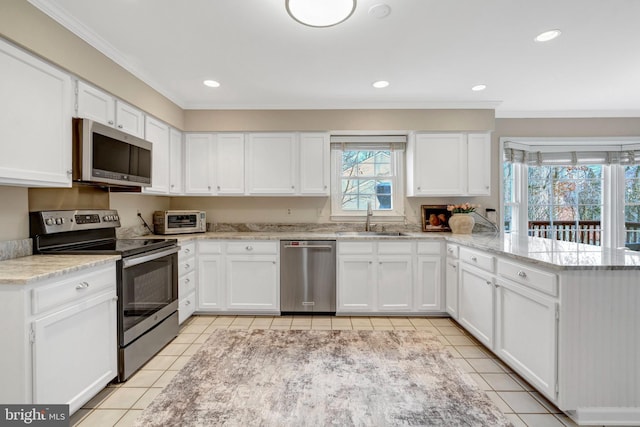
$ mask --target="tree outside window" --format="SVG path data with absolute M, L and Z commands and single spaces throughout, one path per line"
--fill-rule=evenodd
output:
M 345 150 L 342 154 L 342 172 L 341 176 L 342 204 L 342 210 L 350 211 L 366 210 L 369 202 L 373 210 L 393 210 L 393 184 L 391 178 L 393 169 L 390 150 L 367 151 L 363 150 Z

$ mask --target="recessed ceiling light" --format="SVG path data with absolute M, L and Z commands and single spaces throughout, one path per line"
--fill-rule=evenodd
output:
M 375 88 L 384 88 L 388 87 L 390 83 L 387 81 L 381 80 L 373 83 L 372 86 Z
M 368 11 L 369 15 L 379 19 L 382 19 L 388 16 L 391 12 L 391 8 L 386 4 L 378 4 L 371 6 Z
M 336 25 L 348 19 L 354 13 L 356 6 L 356 0 L 286 0 L 285 5 L 287 11 L 292 18 L 301 24 L 313 27 L 328 27 Z
M 474 86 L 470 89 L 473 91 L 482 91 L 486 89 L 488 87 L 484 84 L 479 84 Z
M 553 30 L 546 31 L 536 36 L 534 40 L 538 42 L 546 42 L 554 39 L 561 35 L 561 31 L 557 29 L 553 29 Z
M 204 79 L 203 84 L 209 87 L 215 88 L 220 87 L 220 83 L 216 81 L 212 80 L 205 80 Z

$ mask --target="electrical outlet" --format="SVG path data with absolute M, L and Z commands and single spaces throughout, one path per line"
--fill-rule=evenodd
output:
M 289 207 L 287 210 L 287 214 L 290 215 L 292 214 L 292 211 Z

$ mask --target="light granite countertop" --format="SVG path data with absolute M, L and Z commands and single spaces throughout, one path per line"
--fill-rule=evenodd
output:
M 10 260 L 0 261 L 0 285 L 22 285 L 45 279 L 53 278 L 77 271 L 119 260 L 121 255 L 32 255 L 30 256 L 15 258 Z
M 203 239 L 234 240 L 320 240 L 327 239 L 341 241 L 391 240 L 398 239 L 443 240 L 523 261 L 558 270 L 587 270 L 592 269 L 605 270 L 640 269 L 640 252 L 589 245 L 513 234 L 489 233 L 476 233 L 469 235 L 454 234 L 447 232 L 407 232 L 400 236 L 342 236 L 334 232 L 319 232 L 305 231 L 303 232 L 211 232 L 194 234 L 167 236 L 154 236 L 160 238 L 176 238 L 179 243 Z M 143 236 L 148 239 L 153 236 Z

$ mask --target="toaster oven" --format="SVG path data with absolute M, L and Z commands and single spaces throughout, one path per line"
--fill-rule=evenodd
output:
M 153 216 L 154 230 L 155 234 L 179 234 L 198 233 L 206 231 L 206 213 L 203 211 L 181 210 L 168 210 L 166 211 L 156 211 Z

